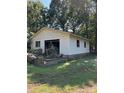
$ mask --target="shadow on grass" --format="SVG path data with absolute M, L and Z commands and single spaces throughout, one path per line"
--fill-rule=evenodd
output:
M 53 66 L 47 67 L 38 67 L 31 65 L 28 66 L 28 75 L 29 73 L 28 79 L 31 81 L 28 83 L 35 83 L 48 84 L 52 86 L 55 85 L 53 86 L 63 87 L 67 85 L 73 86 L 77 86 L 90 85 L 90 81 L 94 82 L 95 84 L 97 79 L 96 64 L 96 56 L 88 56 L 86 57 L 81 59 L 69 61 L 64 62 L 66 63 L 61 63 Z

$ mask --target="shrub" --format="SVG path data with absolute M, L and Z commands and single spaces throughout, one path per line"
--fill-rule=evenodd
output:
M 32 53 L 38 56 L 42 55 L 43 53 L 42 54 L 42 49 L 31 49 L 27 51 L 30 53 Z
M 34 54 L 38 55 L 38 56 L 42 55 L 42 49 L 36 49 L 35 51 L 34 49 Z

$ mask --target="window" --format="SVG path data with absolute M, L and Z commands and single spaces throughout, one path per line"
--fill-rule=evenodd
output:
M 77 47 L 80 47 L 80 42 L 81 41 L 77 40 Z
M 35 47 L 40 47 L 40 41 L 36 41 L 35 43 Z
M 86 42 L 84 42 L 84 48 L 86 48 Z

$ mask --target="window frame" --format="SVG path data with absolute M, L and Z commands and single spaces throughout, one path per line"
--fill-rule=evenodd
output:
M 88 47 L 87 46 L 87 42 L 85 40 L 84 42 L 84 48 Z
M 40 47 L 40 41 L 35 41 L 35 47 L 38 47 L 36 48 Z
M 76 40 L 76 43 L 77 47 L 80 47 L 80 40 Z

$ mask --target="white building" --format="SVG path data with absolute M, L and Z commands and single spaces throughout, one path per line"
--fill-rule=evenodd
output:
M 32 43 L 31 48 L 33 49 L 37 49 L 41 48 L 43 51 L 44 54 L 45 52 L 45 51 L 51 44 L 51 43 L 56 47 L 58 48 L 58 52 L 59 54 L 68 55 L 80 54 L 85 53 L 89 53 L 89 43 L 88 39 L 82 37 L 71 33 L 70 32 L 66 32 L 58 30 L 55 30 L 51 28 L 45 28 L 47 27 L 43 28 L 33 35 L 32 39 Z

